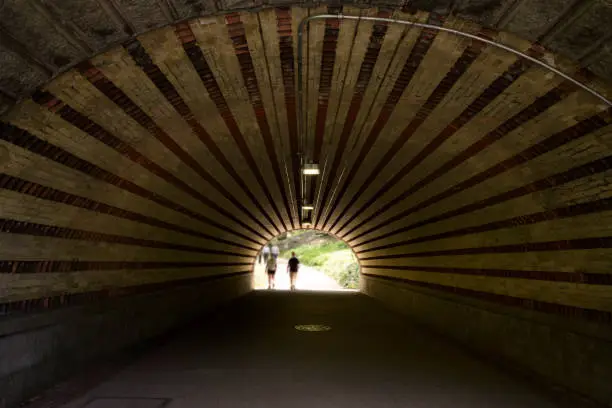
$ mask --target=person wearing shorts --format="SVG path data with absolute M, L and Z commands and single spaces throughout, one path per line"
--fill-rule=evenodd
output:
M 300 263 L 294 252 L 292 252 L 292 256 L 289 260 L 287 266 L 287 270 L 290 275 L 290 288 L 291 290 L 295 290 L 296 286 L 296 281 Z
M 268 289 L 273 289 L 275 286 L 275 275 L 277 267 L 277 262 L 276 258 L 270 256 L 267 260 L 266 265 L 266 269 L 268 277 Z

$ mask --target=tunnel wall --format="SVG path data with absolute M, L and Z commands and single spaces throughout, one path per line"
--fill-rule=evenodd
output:
M 399 312 L 441 334 L 458 341 L 473 352 L 505 367 L 514 369 L 525 376 L 549 387 L 575 396 L 577 402 L 582 398 L 607 406 L 612 399 L 612 393 L 609 380 L 612 375 L 612 328 L 608 325 L 584 321 L 578 316 L 571 318 L 539 311 L 537 301 L 520 305 L 516 298 L 505 301 L 488 301 L 486 296 L 440 287 L 429 287 L 413 282 L 363 275 L 360 288 L 362 292 L 378 300 L 394 311 Z
M 126 347 L 140 343 L 190 321 L 195 317 L 244 294 L 251 290 L 251 278 L 249 274 L 240 274 L 235 276 L 203 279 L 196 279 L 168 284 L 139 287 L 137 291 L 126 291 L 105 296 L 89 293 L 80 299 L 72 297 L 69 305 L 52 310 L 15 314 L 0 319 L 0 407 L 12 407 L 83 368 L 90 361 L 103 358 Z
M 536 64 L 495 47 L 439 31 L 383 23 L 332 20 L 312 22 L 305 38 L 304 110 L 306 131 L 301 136 L 297 118 L 297 28 L 304 17 L 318 12 L 401 18 L 459 30 L 493 39 L 549 63 L 611 98 L 610 86 L 582 68 L 609 75 L 610 47 L 605 43 L 612 6 L 606 1 L 592 1 L 583 7 L 570 0 L 478 1 L 418 1 L 405 7 L 310 4 L 299 7 L 271 7 L 222 15 L 223 11 L 264 4 L 221 2 L 221 10 L 172 8 L 179 0 L 133 4 L 93 0 L 85 2 L 45 2 L 48 11 L 20 9 L 17 1 L 5 1 L 0 11 L 15 40 L 0 43 L 0 100 L 5 109 L 0 126 L 0 243 L 0 307 L 3 319 L 35 312 L 53 313 L 67 305 L 163 285 L 249 272 L 256 252 L 273 236 L 300 226 L 298 152 L 321 164 L 322 174 L 305 189 L 314 205 L 313 226 L 343 239 L 355 250 L 365 275 L 386 282 L 365 287 L 365 291 L 452 334 L 457 330 L 445 329 L 441 313 L 429 313 L 425 306 L 447 310 L 438 294 L 453 294 L 453 306 L 478 299 L 490 324 L 479 323 L 473 308 L 453 317 L 470 320 L 471 336 L 455 334 L 484 349 L 514 358 L 512 342 L 505 348 L 485 347 L 489 326 L 514 327 L 521 309 L 559 319 L 565 334 L 577 332 L 573 324 L 609 328 L 612 318 L 610 265 L 612 110 L 602 100 Z M 571 373 L 561 378 L 518 357 L 514 360 L 596 399 L 606 399 L 600 381 L 605 375 L 579 366 L 600 363 L 576 353 L 575 360 L 558 358 L 590 378 L 575 382 Z M 508 319 L 493 319 L 499 306 L 509 307 Z M 539 41 L 573 59 L 567 60 L 534 42 Z M 535 335 L 533 349 L 545 347 Z M 429 298 L 417 294 L 417 290 L 431 290 Z

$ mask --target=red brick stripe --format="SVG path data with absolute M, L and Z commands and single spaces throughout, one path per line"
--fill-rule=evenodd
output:
M 340 213 L 329 229 L 334 229 L 338 222 L 343 219 L 346 213 L 365 192 L 367 188 L 371 185 L 384 169 L 395 157 L 417 130 L 427 119 L 436 107 L 441 103 L 444 98 L 456 83 L 478 57 L 481 54 L 484 44 L 474 41 L 471 45 L 467 47 L 448 72 L 433 91 L 408 125 L 379 161 L 363 184 L 359 188 L 356 194 L 354 194 L 349 202 Z M 433 142 L 413 159 L 414 165 L 422 160 L 435 149 Z
M 537 99 L 531 104 L 520 112 L 509 119 L 479 140 L 468 147 L 427 176 L 422 178 L 410 188 L 382 207 L 373 214 L 359 223 L 342 235 L 347 235 L 392 207 L 405 200 L 410 196 L 467 160 L 527 122 L 536 117 L 560 101 L 573 91 L 573 87 L 567 83 L 563 83 Z M 398 183 L 418 165 L 435 151 L 472 117 L 475 110 L 468 108 L 427 145 L 416 157 L 408 163 L 391 179 L 373 195 L 371 199 L 355 212 L 339 229 L 338 234 L 363 211 L 374 204 L 376 200 Z M 484 107 L 490 102 L 500 89 L 505 89 L 515 81 L 510 82 L 508 77 L 504 74 L 489 87 L 472 105 Z M 502 88 L 494 83 L 498 81 L 506 82 Z
M 412 265 L 408 266 L 378 265 L 371 269 L 412 271 L 415 272 L 426 272 L 446 274 L 453 274 L 475 276 L 482 276 L 500 278 L 506 278 L 523 279 L 556 282 L 568 282 L 595 285 L 612 285 L 612 274 L 601 273 L 554 271 L 524 270 L 491 269 L 481 268 L 434 267 L 428 266 L 418 266 Z
M 249 50 L 244 26 L 240 19 L 240 13 L 232 13 L 225 16 L 228 32 L 233 44 L 235 53 L 239 63 L 242 75 L 249 97 L 264 143 L 265 148 L 273 171 L 276 182 L 281 192 L 284 206 L 290 220 L 292 228 L 295 228 L 289 202 L 288 197 L 282 177 L 279 162 L 269 124 L 263 103 L 263 99 L 259 87 L 254 65 Z M 267 186 L 264 181 L 259 169 L 255 167 L 255 174 L 260 184 L 266 193 L 269 200 L 276 206 Z
M 318 164 L 321 160 L 321 152 L 326 131 L 325 126 L 327 119 L 327 115 L 336 55 L 337 42 L 340 30 L 341 20 L 337 19 L 324 19 L 325 26 L 321 56 L 319 83 L 314 134 L 314 142 L 312 154 L 312 161 Z M 303 201 L 311 203 L 315 201 L 317 183 L 314 178 L 307 181 L 310 188 L 305 192 L 306 196 L 302 197 Z M 341 13 L 343 7 L 330 6 L 328 9 L 329 14 L 336 14 Z
M 135 286 L 121 287 L 81 293 L 69 293 L 34 299 L 19 301 L 0 303 L 0 316 L 12 315 L 22 313 L 29 313 L 55 309 L 73 306 L 80 306 L 95 303 L 110 298 L 139 295 L 161 291 L 165 291 L 184 286 L 191 286 L 214 281 L 247 275 L 251 273 L 250 271 L 242 271 L 227 274 L 174 280 L 170 281 L 153 283 Z
M 132 270 L 174 269 L 195 268 L 221 267 L 236 266 L 251 266 L 253 262 L 167 262 L 145 261 L 140 262 L 136 261 L 81 261 L 59 260 L 40 260 L 34 261 L 12 260 L 0 260 L 0 273 L 17 273 L 22 274 L 45 273 L 63 273 L 83 271 L 106 271 L 127 269 Z
M 265 232 L 271 235 L 275 235 L 262 224 L 256 216 L 252 213 L 219 182 L 201 166 L 199 162 L 195 159 L 185 150 L 170 136 L 162 129 L 137 105 L 120 89 L 113 83 L 99 70 L 88 61 L 79 65 L 78 68 L 85 78 L 97 88 L 101 92 L 112 101 L 128 115 L 138 123 L 177 157 L 186 164 L 203 179 L 206 181 L 237 207 L 247 214 L 259 224 Z
M 403 92 L 410 82 L 437 35 L 437 31 L 432 29 L 423 29 L 420 34 L 418 39 L 404 65 L 375 123 L 361 149 L 355 163 L 350 170 L 338 194 L 334 196 L 329 205 L 329 209 L 322 226 L 322 229 L 326 226 L 335 210 L 340 198 L 344 197 L 349 186 L 356 174 L 360 164 L 364 161 L 365 157 L 372 147 L 389 119 Z M 444 18 L 431 12 L 428 19 L 428 24 L 442 25 Z M 314 225 L 318 225 L 323 211 L 319 211 Z M 345 122 L 345 126 L 352 126 L 352 123 Z
M 337 175 L 342 157 L 345 152 L 350 135 L 362 104 L 365 92 L 368 86 L 381 49 L 383 44 L 388 27 L 386 23 L 378 23 L 373 25 L 372 31 L 364 58 L 362 62 L 349 108 L 345 120 L 342 132 L 340 136 L 331 166 L 327 181 L 323 187 L 322 193 L 321 206 L 325 205 L 328 201 L 329 195 L 336 180 Z M 379 12 L 377 16 L 385 18 L 391 15 L 387 12 Z
M 534 252 L 564 251 L 575 250 L 584 250 L 606 248 L 612 248 L 612 237 L 598 237 L 594 238 L 586 238 L 567 240 L 562 240 L 505 245 L 484 247 L 462 248 L 444 250 L 414 252 L 410 253 L 364 257 L 360 257 L 360 261 L 373 260 L 394 259 L 428 257 L 449 256 L 455 256 L 479 254 L 519 253 Z
M 535 311 L 559 315 L 572 318 L 608 324 L 612 324 L 612 313 L 605 311 L 584 308 L 530 299 L 473 290 L 419 281 L 402 278 L 397 278 L 367 273 L 363 273 L 365 276 L 386 281 L 401 283 L 416 287 L 421 287 L 462 296 L 486 301 L 503 305 L 518 307 Z
M 477 226 L 468 227 L 432 235 L 414 238 L 385 245 L 378 246 L 361 251 L 355 251 L 360 254 L 403 246 L 472 234 L 491 231 L 500 229 L 516 227 L 534 224 L 547 221 L 566 218 L 612 210 L 612 199 L 602 199 L 598 200 L 574 205 L 515 217 L 509 219 L 482 224 Z M 398 234 L 395 231 L 393 235 Z
M 4 218 L 0 218 L 0 231 L 5 233 L 57 238 L 72 240 L 88 241 L 137 246 L 197 253 L 234 256 L 249 256 L 235 252 L 209 249 L 195 246 L 156 241 L 154 240 L 135 238 L 126 236 L 90 231 L 30 222 L 20 221 Z
M 131 146 L 126 143 L 61 100 L 50 93 L 40 91 L 33 95 L 33 100 L 41 105 L 46 107 L 66 121 L 126 157 L 177 188 L 180 189 L 221 214 L 230 219 L 261 238 L 267 241 L 267 238 L 221 206 L 205 196 L 177 177 L 143 155 Z
M 339 36 L 341 20 L 337 19 L 325 19 L 325 25 L 320 66 L 320 75 L 318 92 L 314 147 L 312 160 L 313 159 L 315 163 L 319 162 L 325 131 L 325 126 L 333 76 L 336 56 L 337 41 Z
M 91 211 L 145 224 L 155 227 L 177 232 L 188 235 L 211 240 L 233 246 L 251 250 L 257 250 L 262 245 L 256 241 L 248 240 L 256 246 L 253 247 L 204 233 L 160 220 L 153 217 L 147 216 L 103 203 L 85 197 L 72 194 L 23 179 L 0 173 L 0 188 L 20 193 L 41 199 L 64 204 Z M 234 234 L 234 232 L 228 230 L 228 232 Z
M 460 192 L 483 182 L 493 177 L 508 171 L 513 168 L 530 161 L 567 143 L 585 136 L 606 126 L 612 121 L 612 108 L 604 112 L 592 116 L 583 120 L 577 124 L 555 134 L 540 142 L 472 177 L 451 187 L 443 192 L 432 197 L 384 221 L 374 225 L 351 239 L 351 241 L 356 239 L 384 226 L 394 223 L 414 212 L 419 211 L 427 207 L 450 197 Z
M 217 108 L 241 154 L 246 161 L 284 229 L 286 228 L 283 218 L 265 183 L 255 160 L 218 84 L 190 27 L 187 23 L 176 25 L 175 30 L 177 36 L 181 42 L 185 52 L 208 92 L 209 96 Z M 205 142 L 211 151 L 228 172 L 243 189 L 264 216 L 277 229 L 276 236 L 281 230 L 275 224 L 270 216 L 237 173 L 209 135 Z
M 189 217 L 224 230 L 228 229 L 226 226 L 205 216 L 190 210 L 159 195 L 105 170 L 70 153 L 23 130 L 18 128 L 13 125 L 0 122 L 0 139 L 8 142 L 41 156 L 91 177 L 115 186 L 136 195 L 149 200 L 169 209 L 183 214 Z M 253 241 L 251 237 L 233 231 L 234 234 L 246 239 Z
M 285 7 L 275 9 L 277 18 L 277 31 L 279 38 L 279 49 L 286 108 L 288 125 L 291 162 L 293 182 L 293 197 L 297 197 L 297 191 L 300 185 L 300 163 L 298 153 L 299 149 L 298 144 L 298 138 L 295 87 L 295 64 L 293 44 L 292 25 L 292 20 L 290 8 Z
M 581 178 L 604 172 L 612 168 L 612 156 L 587 163 L 571 169 L 565 172 L 553 175 L 534 182 L 474 203 L 465 205 L 461 207 L 426 219 L 362 242 L 358 245 L 363 245 L 434 223 L 457 216 L 466 214 L 516 198 L 572 182 Z M 498 226 L 516 221 L 516 225 L 523 225 L 547 220 L 547 217 L 563 218 L 581 215 L 593 212 L 607 211 L 609 203 L 604 199 L 566 207 L 560 208 L 533 214 L 529 214 L 513 218 L 509 220 L 499 221 L 500 224 L 492 223 L 473 228 L 489 228 L 494 229 Z

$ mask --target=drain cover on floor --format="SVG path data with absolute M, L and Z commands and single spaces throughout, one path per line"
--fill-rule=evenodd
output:
M 312 324 L 310 325 L 296 325 L 295 328 L 296 330 L 303 331 L 316 332 L 327 331 L 331 330 L 331 326 L 321 325 Z
M 148 398 L 96 398 L 85 405 L 85 408 L 160 408 L 167 404 L 170 401 L 168 399 Z

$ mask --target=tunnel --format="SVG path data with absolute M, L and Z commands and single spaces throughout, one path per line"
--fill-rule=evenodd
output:
M 115 391 L 65 407 L 249 406 L 534 407 L 562 406 L 520 398 L 523 386 L 572 406 L 610 406 L 612 397 L 612 207 L 612 3 L 608 0 L 397 0 L 326 2 L 266 0 L 0 0 L 0 254 L 0 408 L 11 408 L 51 391 L 61 382 L 107 371 L 103 362 L 181 331 L 170 349 L 156 349 L 115 382 Z M 263 245 L 281 233 L 305 228 L 326 232 L 349 244 L 360 262 L 360 293 L 253 292 L 253 264 Z M 163 393 L 164 386 L 138 388 L 129 377 L 174 365 L 222 374 L 173 378 L 186 394 L 202 387 L 209 393 L 189 403 Z M 332 330 L 300 333 L 295 327 L 314 323 Z M 333 375 L 342 368 L 343 382 Z

